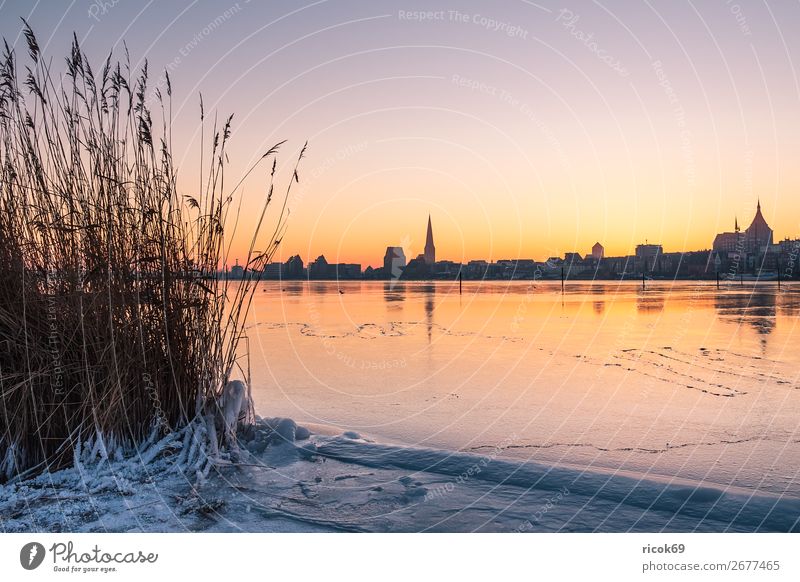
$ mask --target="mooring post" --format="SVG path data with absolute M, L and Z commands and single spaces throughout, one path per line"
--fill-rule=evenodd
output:
M 463 293 L 462 292 L 462 273 L 460 269 L 459 272 L 459 276 L 458 274 L 459 284 L 459 294 Z
M 719 289 L 720 287 L 720 280 L 719 271 L 717 270 L 715 274 L 716 274 L 716 288 Z

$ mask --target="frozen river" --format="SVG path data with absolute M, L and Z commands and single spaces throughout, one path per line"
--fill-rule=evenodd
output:
M 381 442 L 456 451 L 591 470 L 800 497 L 800 351 L 800 287 L 770 283 L 721 286 L 692 282 L 648 282 L 645 291 L 639 282 L 568 282 L 563 295 L 558 282 L 468 282 L 459 296 L 457 283 L 266 282 L 256 295 L 249 329 L 254 394 L 259 415 L 292 417 L 302 423 L 332 425 L 359 432 Z

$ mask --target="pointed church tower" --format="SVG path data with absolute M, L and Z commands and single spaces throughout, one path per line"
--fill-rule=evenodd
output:
M 738 224 L 738 217 L 739 216 L 735 217 L 735 227 L 734 231 L 735 233 L 739 233 L 740 232 L 740 228 Z
M 750 225 L 745 231 L 745 237 L 748 252 L 756 253 L 773 244 L 773 231 L 769 226 L 763 216 L 760 204 L 760 197 L 757 204 L 756 213 Z
M 433 240 L 432 227 L 430 213 L 427 228 L 426 242 L 424 250 L 424 260 L 427 265 L 433 265 L 435 262 L 435 246 Z

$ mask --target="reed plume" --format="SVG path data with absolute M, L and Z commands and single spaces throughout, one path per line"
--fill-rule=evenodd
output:
M 232 188 L 226 181 L 227 150 L 232 131 L 232 115 L 220 128 L 214 121 L 206 153 L 201 152 L 200 188 L 180 196 L 171 146 L 171 79 L 150 92 L 147 63 L 134 75 L 127 54 L 121 63 L 110 55 L 96 74 L 74 36 L 63 76 L 54 74 L 28 24 L 23 23 L 28 52 L 24 69 L 18 68 L 18 56 L 6 42 L 0 60 L 0 360 L 0 481 L 31 471 L 56 468 L 68 462 L 76 443 L 92 438 L 103 451 L 139 444 L 156 430 L 172 431 L 209 412 L 236 366 L 244 323 L 263 266 L 272 259 L 286 228 L 286 200 L 297 177 L 297 164 L 290 184 L 275 198 L 283 205 L 274 212 L 275 228 L 265 229 L 275 189 L 278 144 L 266 151 Z M 217 277 L 226 262 L 239 206 L 237 202 L 244 179 L 265 163 L 269 179 L 258 225 L 249 248 L 244 279 L 235 283 Z M 205 145 L 206 122 L 201 99 L 200 121 Z M 149 103 L 151 94 L 157 102 L 155 121 Z

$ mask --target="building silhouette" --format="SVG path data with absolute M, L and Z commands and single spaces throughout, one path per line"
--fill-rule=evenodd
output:
M 433 266 L 435 262 L 435 247 L 433 239 L 431 219 L 430 214 L 427 227 L 426 242 L 423 255 L 425 263 L 429 266 Z
M 725 232 L 717 234 L 713 242 L 712 247 L 713 250 L 719 253 L 734 253 L 743 252 L 743 240 L 738 223 L 738 217 L 735 217 L 735 224 L 733 232 Z
M 424 254 L 420 254 L 415 259 L 410 260 L 402 272 L 402 278 L 412 280 L 427 280 L 432 278 L 434 265 L 428 263 Z
M 262 274 L 262 278 L 270 280 L 283 279 L 300 279 L 306 277 L 303 261 L 299 255 L 294 255 L 288 259 L 285 263 L 277 262 L 272 262 L 264 266 Z
M 747 252 L 755 253 L 764 252 L 767 248 L 773 244 L 773 231 L 769 226 L 761 213 L 760 199 L 757 205 L 756 213 L 749 227 L 745 230 L 744 235 L 745 245 Z
M 656 279 L 690 279 L 739 278 L 739 274 L 756 275 L 759 280 L 800 279 L 800 239 L 786 239 L 775 243 L 773 231 L 764 219 L 759 202 L 750 225 L 742 231 L 736 217 L 733 232 L 719 233 L 714 240 L 713 250 L 666 252 L 660 244 L 638 244 L 633 254 L 606 258 L 603 245 L 597 241 L 591 248 L 591 253 L 583 256 L 576 252 L 565 252 L 563 257 L 553 256 L 544 261 L 514 258 L 493 260 L 471 260 L 466 263 L 436 259 L 431 216 L 429 215 L 424 252 L 409 261 L 401 246 L 387 246 L 382 267 L 362 269 L 360 264 L 330 263 L 321 255 L 305 269 L 301 257 L 296 254 L 284 263 L 276 262 L 266 265 L 261 275 L 266 279 L 298 279 L 306 277 L 319 280 L 370 279 L 389 280 L 388 290 L 399 280 L 454 280 L 458 279 L 529 280 L 588 280 L 592 279 L 615 280 L 648 277 Z M 236 265 L 218 275 L 234 278 L 250 277 L 251 271 L 240 265 Z
M 713 243 L 713 250 L 722 253 L 731 253 L 755 255 L 765 253 L 773 243 L 773 231 L 763 217 L 759 200 L 754 218 L 742 234 L 738 224 L 738 218 L 735 219 L 734 232 L 725 232 L 717 234 Z
M 235 279 L 239 280 L 244 278 L 244 267 L 240 265 L 237 258 L 235 265 L 230 268 L 230 272 L 229 277 L 231 279 Z
M 663 249 L 661 245 L 651 244 L 646 243 L 637 245 L 635 251 L 635 268 L 640 272 L 647 272 L 659 270 L 659 260 L 663 253 Z
M 288 259 L 284 265 L 282 274 L 285 279 L 298 279 L 305 276 L 304 269 L 304 265 L 303 261 L 299 255 L 294 255 Z
M 331 274 L 330 266 L 324 255 L 320 255 L 316 260 L 309 263 L 308 268 L 308 278 L 317 280 L 331 278 L 332 272 Z
M 395 279 L 399 278 L 406 266 L 406 258 L 402 247 L 394 246 L 389 246 L 386 250 L 383 263 L 384 273 L 384 278 Z
M 329 263 L 323 255 L 322 255 L 308 265 L 308 279 L 321 280 L 327 279 L 331 280 L 352 279 L 356 279 L 362 277 L 361 264 L 337 263 Z

